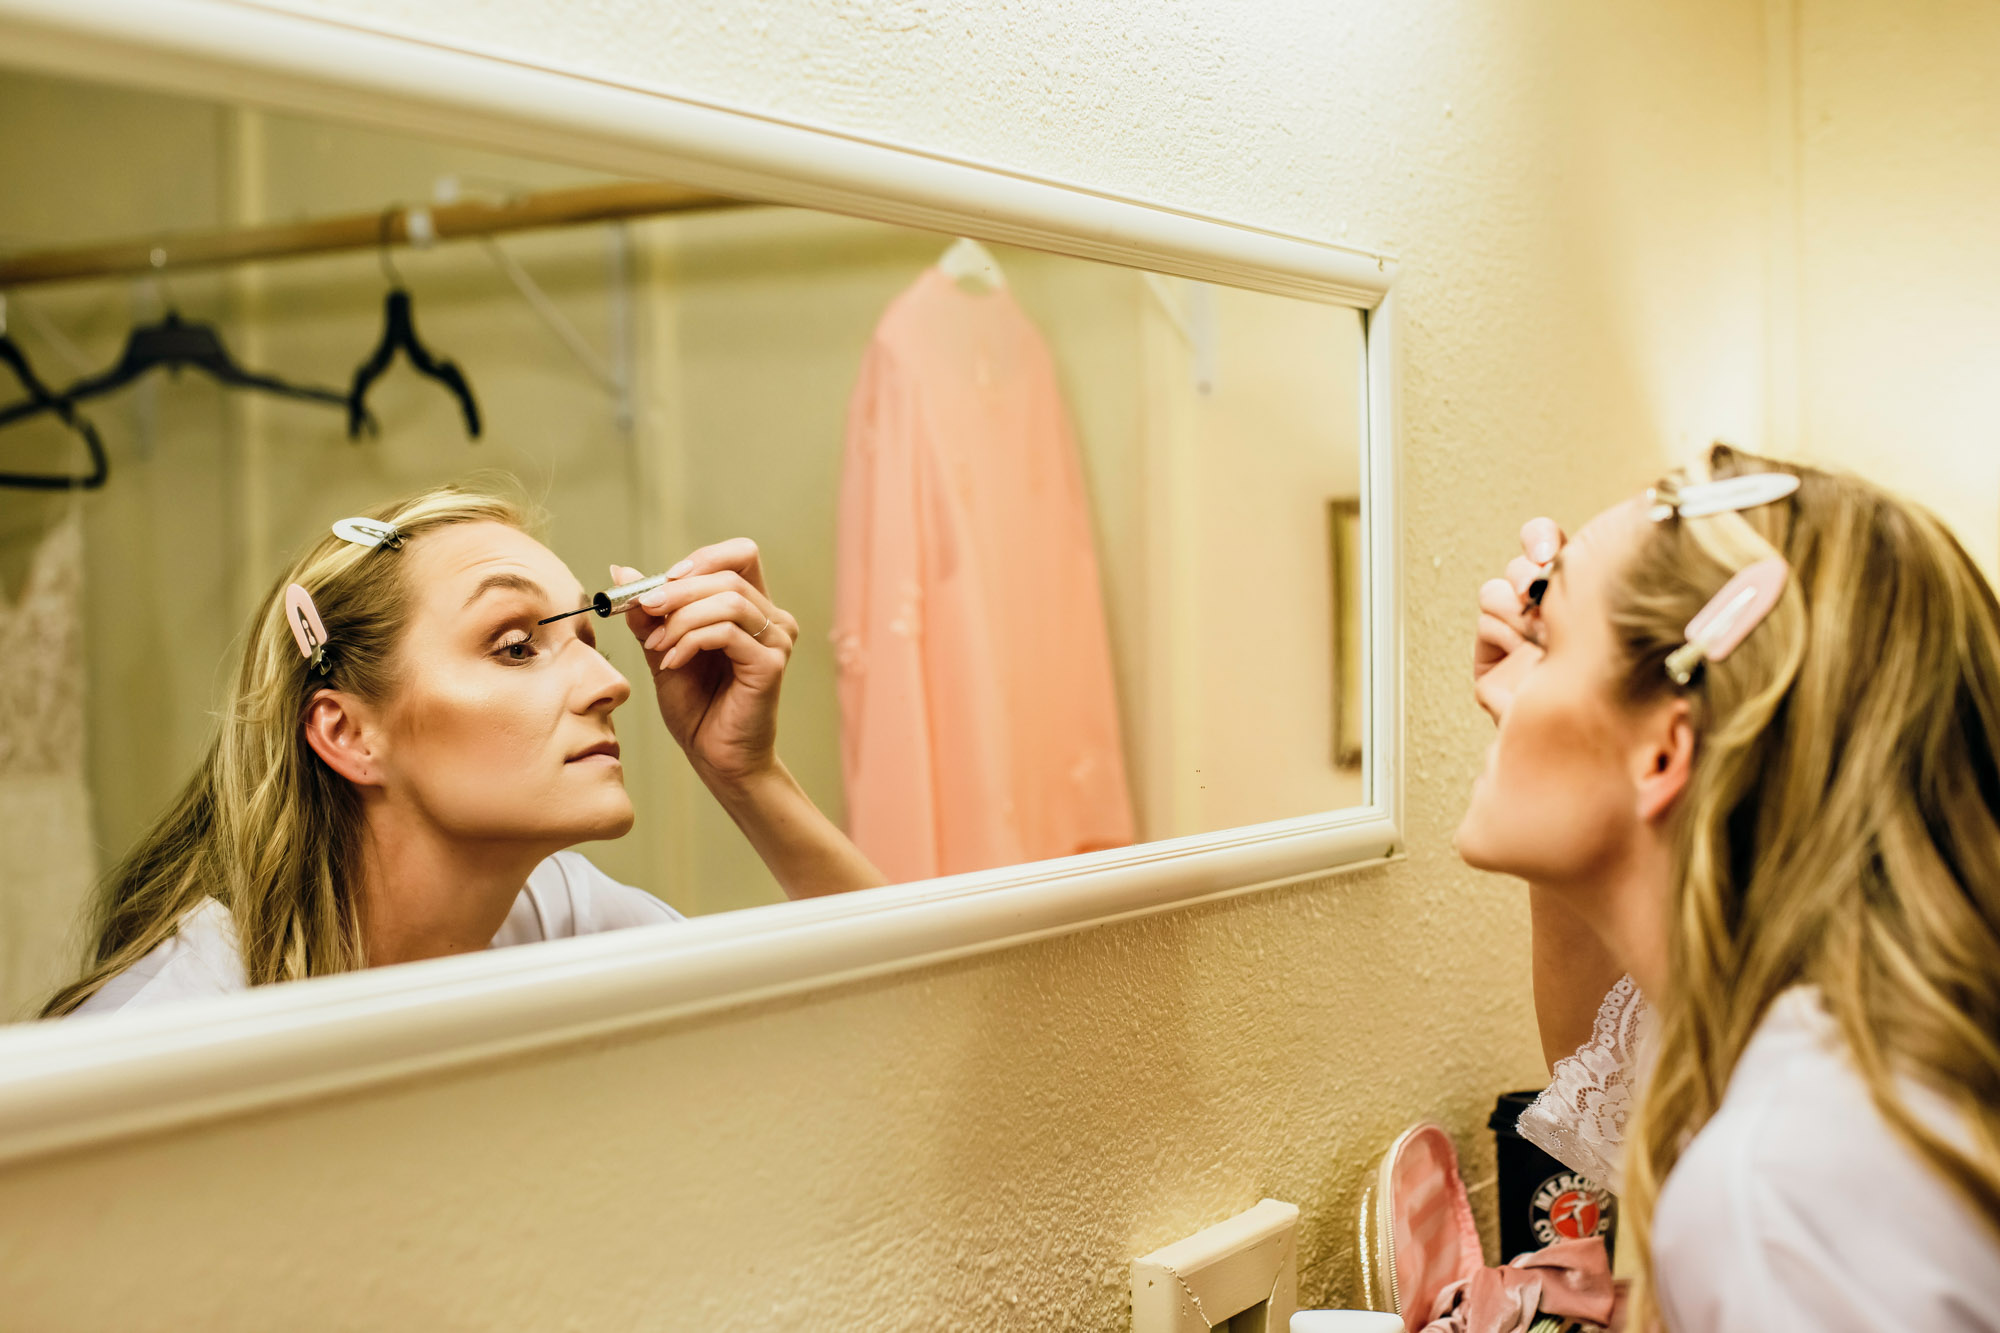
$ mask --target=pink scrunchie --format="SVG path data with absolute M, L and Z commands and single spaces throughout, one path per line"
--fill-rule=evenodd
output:
M 1422 1333 L 1525 1333 L 1539 1313 L 1611 1325 L 1618 1300 L 1601 1237 L 1562 1241 L 1516 1258 L 1509 1266 L 1484 1268 L 1440 1291 Z

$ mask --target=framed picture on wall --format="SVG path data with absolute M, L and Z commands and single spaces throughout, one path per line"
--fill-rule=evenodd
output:
M 1332 607 L 1332 757 L 1337 768 L 1358 769 L 1362 763 L 1366 721 L 1364 685 L 1362 599 L 1362 536 L 1359 498 L 1331 498 L 1327 503 Z

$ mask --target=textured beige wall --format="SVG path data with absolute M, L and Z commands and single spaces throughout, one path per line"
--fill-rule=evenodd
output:
M 1980 0 L 1920 0 L 1898 5 L 1865 0 L 1798 0 L 1796 26 L 1797 308 L 1801 444 L 1806 455 L 1855 469 L 1933 507 L 1951 523 L 1990 576 L 2000 571 L 2000 268 L 1995 265 L 1995 218 L 2000 215 L 2000 88 L 1993 76 L 2000 53 L 2000 7 Z
M 1465 689 L 1469 596 L 1533 508 L 1574 520 L 1646 479 L 1665 455 L 1713 435 L 1758 438 L 1763 334 L 1764 27 L 1756 5 L 1708 0 L 1665 6 L 1421 1 L 1397 6 L 1058 0 L 1035 6 L 817 5 L 795 0 L 531 4 L 521 0 L 349 0 L 341 7 L 659 81 L 686 91 L 1297 231 L 1391 248 L 1403 256 L 1409 860 L 1392 866 L 1114 927 L 528 1062 L 0 1170 L 0 1308 L 19 1327 L 1091 1328 L 1122 1328 L 1128 1258 L 1274 1194 L 1304 1208 L 1301 1297 L 1334 1301 L 1355 1292 L 1352 1215 L 1367 1159 L 1411 1118 L 1437 1116 L 1457 1135 L 1475 1181 L 1492 1169 L 1483 1122 L 1494 1092 L 1537 1078 L 1519 889 L 1462 870 L 1447 843 L 1487 733 Z

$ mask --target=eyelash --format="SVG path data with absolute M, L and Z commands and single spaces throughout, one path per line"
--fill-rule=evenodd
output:
M 533 635 L 524 635 L 519 638 L 511 638 L 499 645 L 495 654 L 510 664 L 520 664 L 529 661 L 531 657 L 513 656 L 512 649 L 535 646 Z
M 524 665 L 540 652 L 533 635 L 518 631 L 523 637 L 510 639 L 501 643 L 495 650 L 495 655 L 500 657 L 509 664 Z M 514 656 L 512 650 L 523 647 L 536 648 L 535 653 L 527 657 Z M 595 636 L 579 633 L 579 640 L 594 649 L 596 645 Z

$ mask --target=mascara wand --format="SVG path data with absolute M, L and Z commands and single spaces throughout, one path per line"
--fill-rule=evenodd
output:
M 593 611 L 603 619 L 624 611 L 638 598 L 662 586 L 670 579 L 664 573 L 600 591 L 593 595 L 588 605 L 537 621 L 539 625 L 546 625 L 565 618 Z

